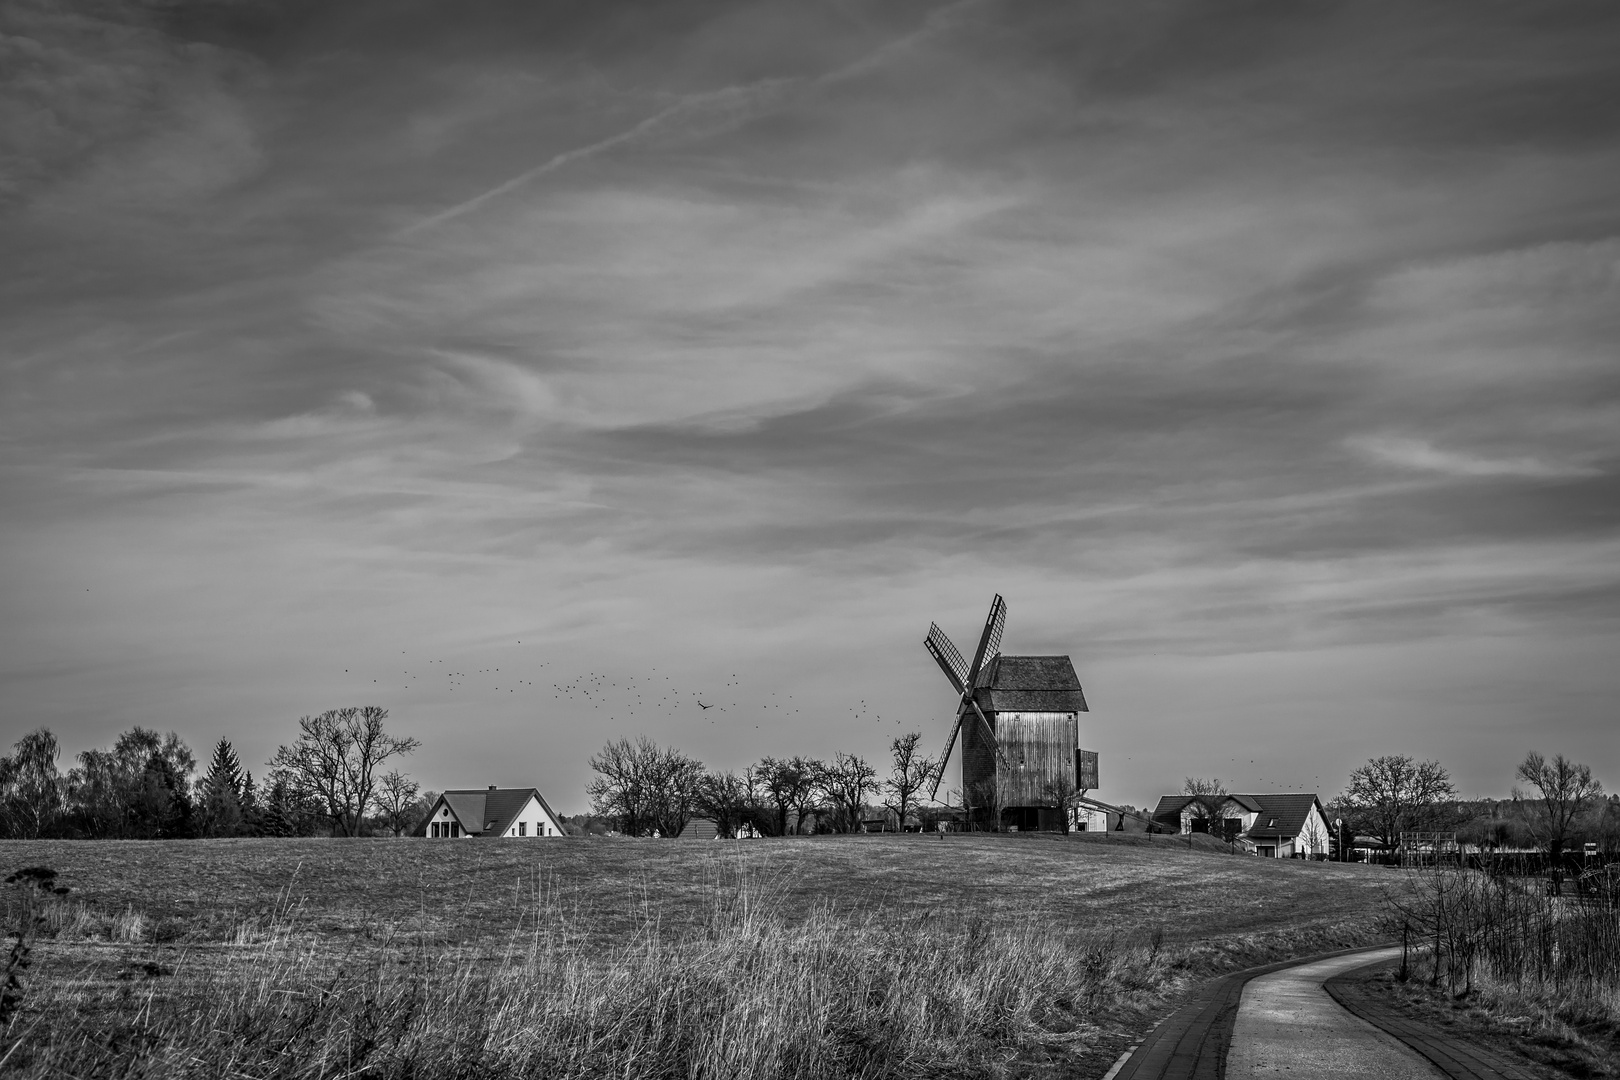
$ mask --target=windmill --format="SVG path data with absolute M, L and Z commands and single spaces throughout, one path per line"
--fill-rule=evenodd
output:
M 1008 609 L 999 593 L 993 600 L 970 664 L 937 625 L 932 623 L 924 643 L 958 696 L 955 718 L 929 797 L 935 798 L 952 753 L 959 738 L 963 791 L 1002 809 L 1002 823 L 1024 828 L 1051 828 L 1061 824 L 1062 805 L 1074 793 L 1097 786 L 1097 754 L 1079 749 L 1078 714 L 1090 710 L 1068 655 L 1006 656 L 1000 650 Z

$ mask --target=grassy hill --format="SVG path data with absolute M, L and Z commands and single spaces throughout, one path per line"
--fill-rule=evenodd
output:
M 1389 869 L 1247 858 L 1200 837 L 1192 849 L 1176 838 L 1026 835 L 797 837 L 740 843 L 593 839 L 529 841 L 260 840 L 158 843 L 16 842 L 0 845 L 0 869 L 51 865 L 72 894 L 52 903 L 24 1013 L 39 1018 L 72 1008 L 77 1025 L 34 1025 L 11 1059 L 34 1074 L 104 1072 L 108 1046 L 141 1046 L 137 1075 L 334 1075 L 366 1067 L 371 1075 L 986 1075 L 1101 1074 L 1120 1046 L 1202 977 L 1222 969 L 1372 940 Z M 211 1032 L 254 1032 L 248 1043 L 198 1039 L 200 1009 Z

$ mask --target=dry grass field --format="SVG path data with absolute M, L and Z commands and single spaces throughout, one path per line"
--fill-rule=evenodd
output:
M 4 1033 L 4 1068 L 20 1075 L 241 1076 L 998 1076 L 1101 1075 L 1120 1047 L 1202 977 L 1233 967 L 1375 939 L 1391 872 L 1381 868 L 1253 859 L 1167 837 L 947 836 L 838 837 L 694 843 L 597 839 L 434 843 L 418 840 L 257 840 L 165 843 L 11 842 L 0 845 L 0 870 L 49 865 L 71 893 L 48 904 L 21 1010 Z M 21 916 L 19 897 L 6 897 L 9 926 Z

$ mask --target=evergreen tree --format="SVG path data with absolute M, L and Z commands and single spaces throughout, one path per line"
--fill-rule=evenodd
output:
M 262 800 L 263 805 L 259 815 L 259 834 L 266 836 L 299 836 L 314 835 L 320 823 L 320 807 L 314 803 L 310 796 L 298 788 L 295 778 L 281 770 L 272 770 Z
M 241 790 L 240 805 L 242 820 L 241 835 L 254 836 L 262 835 L 263 808 L 260 802 L 259 794 L 250 771 L 244 770 Z
M 222 736 L 217 743 L 209 770 L 201 786 L 203 833 L 210 836 L 232 836 L 239 832 L 243 823 L 242 799 L 244 791 L 243 771 L 239 759 L 230 742 Z

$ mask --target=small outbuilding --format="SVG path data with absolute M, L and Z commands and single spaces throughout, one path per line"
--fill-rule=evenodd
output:
M 537 788 L 501 788 L 491 785 L 485 789 L 447 790 L 440 795 L 415 835 L 441 839 L 480 837 L 524 838 L 565 836 L 560 820 Z

